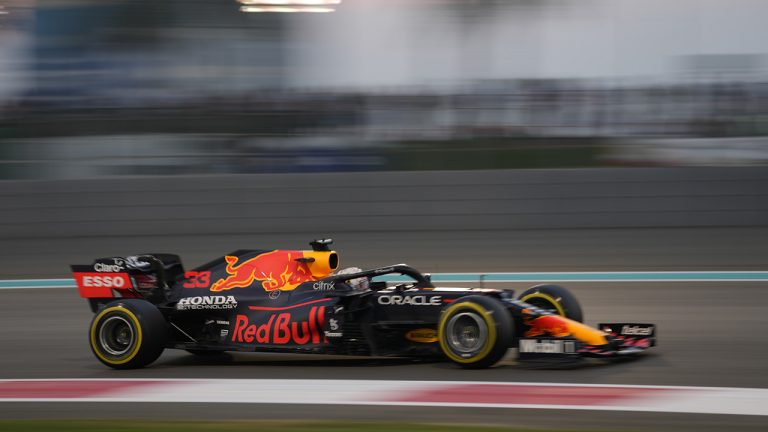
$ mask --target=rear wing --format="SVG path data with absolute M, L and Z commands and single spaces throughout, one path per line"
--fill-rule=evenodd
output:
M 133 279 L 126 269 L 121 269 L 117 266 L 106 266 L 101 263 L 97 263 L 92 265 L 72 265 L 71 268 L 79 293 L 80 297 L 89 299 L 122 298 L 136 298 L 141 296 L 135 288 Z

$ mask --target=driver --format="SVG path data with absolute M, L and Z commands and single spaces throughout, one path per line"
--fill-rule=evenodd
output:
M 369 290 L 369 277 L 361 277 L 360 278 L 350 279 L 345 282 L 355 290 L 364 291 Z M 334 274 L 341 275 L 358 273 L 364 271 L 360 268 L 356 267 L 350 267 L 339 270 Z

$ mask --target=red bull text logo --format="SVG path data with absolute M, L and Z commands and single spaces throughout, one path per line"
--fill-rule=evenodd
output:
M 547 315 L 525 321 L 529 327 L 524 336 L 527 337 L 549 336 L 556 337 L 565 337 L 571 335 L 567 322 L 562 317 L 555 315 Z
M 218 280 L 211 286 L 210 290 L 216 292 L 237 288 L 247 288 L 255 281 L 261 281 L 262 288 L 268 291 L 280 290 L 285 291 L 293 290 L 303 282 L 316 280 L 309 269 L 306 263 L 296 261 L 296 259 L 305 257 L 302 251 L 289 251 L 275 250 L 238 263 L 238 257 L 232 256 L 225 256 L 227 272 L 229 276 Z
M 311 307 L 308 320 L 295 320 L 291 313 L 287 312 L 271 315 L 265 324 L 251 324 L 247 315 L 237 315 L 232 338 L 232 342 L 282 345 L 289 344 L 303 345 L 308 344 L 317 344 L 327 341 L 322 334 L 325 317 L 325 306 Z

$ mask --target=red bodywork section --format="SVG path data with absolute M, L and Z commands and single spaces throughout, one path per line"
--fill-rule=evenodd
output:
M 128 273 L 79 272 L 73 273 L 81 298 L 115 298 L 114 291 L 120 292 L 121 297 L 131 298 L 135 296 L 131 279 Z
M 555 315 L 547 315 L 532 319 L 528 319 L 526 323 L 530 328 L 524 334 L 525 337 L 538 337 L 542 336 L 561 337 L 565 337 L 571 335 L 567 322 L 559 316 Z

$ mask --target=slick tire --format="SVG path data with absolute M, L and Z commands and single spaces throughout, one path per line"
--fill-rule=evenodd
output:
M 528 289 L 521 294 L 518 298 L 519 300 L 540 308 L 551 311 L 558 315 L 563 316 L 577 322 L 583 322 L 583 314 L 582 309 L 578 300 L 570 291 L 563 287 L 558 285 L 539 285 Z
M 108 304 L 95 315 L 91 323 L 89 335 L 90 346 L 97 359 L 107 366 L 116 369 L 132 369 L 144 367 L 157 359 L 164 350 L 167 337 L 167 324 L 160 311 L 152 304 L 144 300 L 136 299 L 127 299 L 113 302 Z
M 504 306 L 495 298 L 481 296 L 466 296 L 446 306 L 441 313 L 438 324 L 438 338 L 442 351 L 448 359 L 462 368 L 473 369 L 487 368 L 492 366 L 502 359 L 513 342 L 514 332 L 514 324 L 510 314 Z

